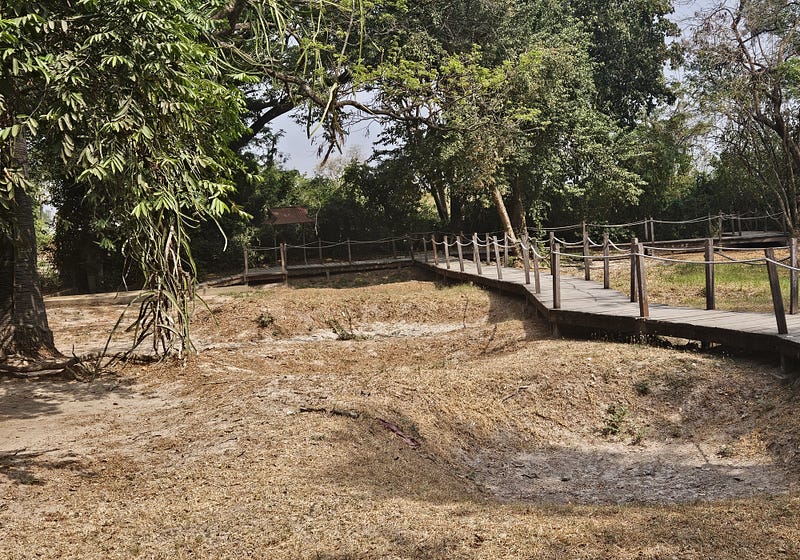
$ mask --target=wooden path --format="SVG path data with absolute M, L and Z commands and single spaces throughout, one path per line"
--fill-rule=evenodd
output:
M 464 261 L 464 272 L 460 271 L 459 262 L 451 260 L 449 269 L 445 263 L 422 262 L 419 255 L 415 264 L 434 271 L 441 276 L 459 281 L 469 282 L 522 296 L 535 308 L 537 314 L 549 322 L 556 334 L 569 330 L 623 336 L 660 335 L 699 341 L 703 343 L 716 343 L 751 351 L 775 353 L 781 357 L 782 366 L 786 369 L 800 358 L 800 315 L 786 315 L 789 334 L 779 335 L 775 315 L 768 313 L 736 312 L 650 304 L 648 318 L 640 317 L 639 304 L 630 302 L 629 296 L 611 289 L 604 289 L 602 283 L 575 277 L 561 275 L 561 308 L 553 309 L 553 283 L 551 274 L 541 273 L 541 293 L 535 293 L 533 273 L 531 273 L 531 284 L 526 285 L 523 269 L 501 267 L 502 280 L 498 278 L 497 265 L 482 264 L 480 275 L 473 261 Z

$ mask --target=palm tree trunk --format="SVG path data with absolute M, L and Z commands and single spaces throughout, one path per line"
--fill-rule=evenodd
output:
M 37 250 L 32 196 L 22 188 L 17 188 L 12 202 L 10 236 L 0 239 L 0 261 L 3 265 L 0 271 L 0 355 L 21 354 L 27 357 L 36 357 L 60 355 L 55 348 L 52 332 L 49 327 L 45 308 L 40 288 L 37 267 Z M 28 177 L 28 155 L 26 138 L 24 132 L 15 137 L 13 167 L 21 169 L 24 176 Z

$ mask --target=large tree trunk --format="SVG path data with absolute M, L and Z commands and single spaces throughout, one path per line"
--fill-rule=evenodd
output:
M 511 242 L 516 244 L 517 240 L 512 223 L 500 190 L 496 183 L 492 188 L 492 197 L 495 203 L 504 231 L 508 236 Z
M 511 218 L 512 226 L 515 232 L 523 235 L 527 234 L 526 206 L 524 202 L 524 194 L 518 179 L 512 182 L 512 191 Z
M 48 323 L 42 295 L 40 290 L 37 266 L 37 251 L 32 196 L 20 188 L 16 188 L 12 205 L 10 230 L 11 236 L 0 237 L 0 319 L 0 355 L 20 354 L 32 358 L 58 355 Z M 28 174 L 28 156 L 26 139 L 24 133 L 15 138 L 13 167 L 21 169 L 26 178 Z
M 444 224 L 449 223 L 450 217 L 450 213 L 447 204 L 447 196 L 444 188 L 439 185 L 433 183 L 429 185 L 429 190 L 435 203 L 440 222 Z

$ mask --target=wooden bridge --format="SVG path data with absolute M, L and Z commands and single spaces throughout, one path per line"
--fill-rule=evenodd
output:
M 706 309 L 650 304 L 647 297 L 645 259 L 658 259 L 647 252 L 648 248 L 635 240 L 623 249 L 605 239 L 602 254 L 591 254 L 585 241 L 582 254 L 564 253 L 559 243 L 551 241 L 547 273 L 542 266 L 534 245 L 522 240 L 523 268 L 504 266 L 506 246 L 495 238 L 486 237 L 484 242 L 477 234 L 471 239 L 432 239 L 433 252 L 416 256 L 415 264 L 433 271 L 444 278 L 473 283 L 523 297 L 552 328 L 554 334 L 571 331 L 637 338 L 648 335 L 672 337 L 699 341 L 705 346 L 715 343 L 756 352 L 768 352 L 780 357 L 783 371 L 791 370 L 800 359 L 800 317 L 797 313 L 798 291 L 797 243 L 794 239 L 788 246 L 791 264 L 787 265 L 775 259 L 773 249 L 766 249 L 764 258 L 741 262 L 762 261 L 766 264 L 774 301 L 775 313 L 738 312 L 714 310 L 714 264 L 713 240 L 706 240 L 705 260 L 697 263 L 706 267 Z M 609 262 L 622 259 L 631 262 L 631 296 L 609 288 Z M 790 269 L 790 314 L 786 315 L 777 275 L 778 266 Z M 560 271 L 563 257 L 583 261 L 584 278 L 563 275 Z M 589 279 L 590 264 L 598 260 L 603 262 L 603 282 Z M 472 247 L 472 258 L 464 258 L 466 246 Z M 610 245 L 621 251 L 615 256 L 611 254 Z

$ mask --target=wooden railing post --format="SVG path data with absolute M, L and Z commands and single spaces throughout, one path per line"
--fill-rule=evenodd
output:
M 458 255 L 460 272 L 464 273 L 465 267 L 464 269 L 463 253 L 461 240 L 459 235 L 456 241 Z
M 485 236 L 486 250 L 486 262 L 487 266 L 491 265 L 491 251 L 490 236 L 487 232 Z
M 742 237 L 743 233 L 742 220 L 741 215 L 737 213 L 736 218 L 737 224 L 737 228 L 738 236 Z
M 249 263 L 248 258 L 248 250 L 247 246 L 243 246 L 243 259 L 244 263 L 243 276 L 243 283 L 246 287 L 248 284 Z
M 348 259 L 348 263 L 352 264 L 352 255 L 351 242 L 350 238 L 347 238 L 347 245 Z
M 503 266 L 508 267 L 509 257 L 509 245 L 508 240 L 509 242 L 508 234 L 504 233 L 503 259 Z
M 435 234 L 432 234 L 431 239 L 432 248 L 433 254 L 434 265 L 438 266 L 439 264 L 438 253 L 437 247 L 436 238 Z
M 651 243 L 655 242 L 655 228 L 654 224 L 655 220 L 651 217 L 650 218 L 650 241 Z
M 589 239 L 587 225 L 585 219 L 582 223 L 583 254 L 584 258 L 583 260 L 584 266 L 584 277 L 586 281 L 591 280 L 591 275 L 590 268 L 591 260 L 589 257 Z
M 449 239 L 447 235 L 445 235 L 444 237 L 444 241 L 445 263 L 446 267 L 449 271 L 450 267 L 449 246 Z
M 607 231 L 603 235 L 603 284 L 604 289 L 610 289 L 610 256 L 609 235 Z
M 405 239 L 409 250 L 409 254 L 412 261 L 414 261 L 414 253 L 413 242 L 410 237 L 406 234 Z
M 424 257 L 424 262 L 427 263 L 429 262 L 427 250 L 427 243 L 424 234 L 422 236 L 423 251 Z
M 558 243 L 554 243 L 551 253 L 551 270 L 553 286 L 553 309 L 560 309 L 561 305 L 560 274 L 560 246 Z
M 496 268 L 497 272 L 498 280 L 502 280 L 502 264 L 500 258 L 499 243 L 497 237 L 493 235 L 492 239 L 492 243 L 494 247 Z
M 789 241 L 790 253 L 790 261 L 789 263 L 791 267 L 789 275 L 790 281 L 790 297 L 789 314 L 798 314 L 798 273 L 797 269 L 798 265 L 798 243 L 797 238 L 793 237 Z
M 774 310 L 779 335 L 780 334 L 788 334 L 788 329 L 786 321 L 785 313 L 778 275 L 777 265 L 775 263 L 774 248 L 766 248 L 765 253 L 767 261 L 767 268 Z
M 280 256 L 281 270 L 284 275 L 287 275 L 288 272 L 287 267 L 287 252 L 286 243 L 280 243 Z
M 323 258 L 322 240 L 318 239 L 318 250 L 319 258 L 321 265 L 324 261 L 323 260 Z
M 538 240 L 534 240 L 532 245 L 529 237 L 529 249 L 533 249 L 533 259 L 534 277 L 535 293 L 540 295 L 541 291 L 540 264 L 540 257 L 538 251 Z M 536 247 L 532 246 L 536 244 Z
M 636 302 L 638 298 L 637 293 L 637 288 L 636 259 L 635 255 L 638 244 L 638 238 L 632 238 L 630 245 L 630 302 Z
M 524 280 L 526 285 L 530 285 L 530 240 L 526 233 L 521 240 L 521 245 L 523 258 Z
M 718 238 L 721 242 L 723 235 L 723 215 L 721 211 L 720 210 L 718 217 Z
M 638 286 L 638 297 L 639 301 L 640 317 L 645 318 L 649 317 L 649 304 L 646 281 L 645 258 L 643 245 L 640 243 L 636 245 L 636 274 Z
M 477 233 L 474 233 L 472 238 L 473 244 L 473 257 L 474 263 L 476 267 L 478 275 L 482 275 L 481 264 L 481 259 Z
M 705 244 L 705 285 L 706 307 L 707 310 L 715 310 L 715 277 L 714 262 L 715 258 L 714 245 L 714 240 L 711 238 L 707 238 Z

